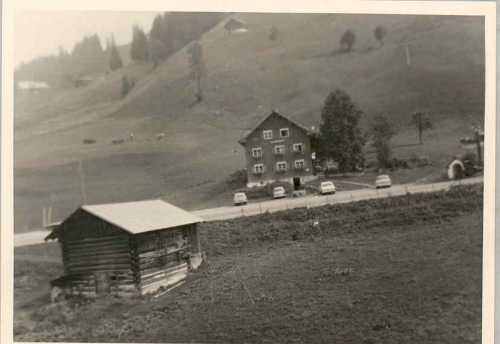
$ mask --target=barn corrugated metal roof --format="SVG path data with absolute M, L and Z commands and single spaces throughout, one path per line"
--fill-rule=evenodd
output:
M 82 206 L 82 209 L 133 234 L 137 234 L 155 230 L 169 228 L 196 223 L 203 222 L 204 220 L 182 209 L 160 200 L 143 201 L 110 204 L 94 205 L 88 205 Z

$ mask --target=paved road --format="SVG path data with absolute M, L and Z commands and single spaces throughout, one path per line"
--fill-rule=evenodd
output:
M 483 177 L 478 177 L 451 182 L 443 182 L 432 184 L 420 184 L 394 185 L 390 188 L 384 189 L 364 189 L 341 192 L 337 192 L 335 195 L 323 196 L 312 195 L 296 198 L 289 198 L 251 203 L 244 206 L 231 206 L 193 211 L 192 213 L 208 221 L 227 219 L 243 216 L 254 215 L 268 211 L 272 212 L 301 207 L 314 207 L 328 204 L 345 203 L 377 198 L 403 195 L 407 193 L 415 193 L 430 192 L 449 189 L 452 185 L 463 184 L 470 184 L 483 182 Z M 14 235 L 14 247 L 26 246 L 43 243 L 45 238 L 50 232 L 46 230 L 41 231 L 36 231 Z
M 449 189 L 452 185 L 461 184 L 470 184 L 483 182 L 483 177 L 477 177 L 458 181 L 453 181 L 430 184 L 422 184 L 394 185 L 390 188 L 375 190 L 377 189 L 364 189 L 341 192 L 338 192 L 334 195 L 324 196 L 310 195 L 305 197 L 270 200 L 258 203 L 250 203 L 244 206 L 231 206 L 193 211 L 192 213 L 208 221 L 234 218 L 244 215 L 254 215 L 268 211 L 272 212 L 300 207 L 314 207 L 328 204 L 345 203 L 377 198 L 403 195 L 407 193 L 413 193 L 430 192 Z

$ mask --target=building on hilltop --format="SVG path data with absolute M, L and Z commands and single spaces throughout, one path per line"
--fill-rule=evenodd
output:
M 305 182 L 317 179 L 314 170 L 310 139 L 316 134 L 310 130 L 292 121 L 273 110 L 269 115 L 265 118 L 253 129 L 247 133 L 238 142 L 246 149 L 246 159 L 248 178 L 248 187 L 262 185 L 276 181 L 286 181 L 292 184 L 296 190 Z
M 202 219 L 183 210 L 160 200 L 82 206 L 59 225 L 44 240 L 58 239 L 61 246 L 64 269 L 64 276 L 51 282 L 53 288 L 57 287 L 64 295 L 78 295 L 115 294 L 129 296 L 157 291 L 161 287 L 165 288 L 174 286 L 186 278 L 188 270 L 197 268 L 202 259 L 197 228 Z
M 239 20 L 233 19 L 235 18 L 231 18 L 225 23 L 224 28 L 228 34 L 249 32 L 248 31 L 248 25 L 245 23 Z

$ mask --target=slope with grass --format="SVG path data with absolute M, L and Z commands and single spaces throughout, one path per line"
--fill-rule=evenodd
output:
M 190 342 L 233 343 L 237 342 L 310 343 L 478 343 L 481 337 L 482 222 L 483 185 L 456 186 L 447 192 L 413 195 L 307 209 L 303 208 L 224 221 L 206 223 L 201 226 L 201 245 L 207 254 L 207 260 L 201 269 L 191 274 L 185 284 L 158 299 L 102 297 L 90 303 L 77 299 L 53 306 L 49 305 L 49 280 L 62 274 L 62 265 L 48 262 L 48 257 L 60 258 L 59 248 L 54 244 L 15 249 L 15 256 L 24 260 L 15 260 L 14 333 L 16 341 L 119 342 Z M 26 254 L 44 257 L 38 262 L 26 262 Z
M 459 137 L 469 134 L 471 122 L 484 120 L 484 24 L 480 18 L 448 17 L 318 14 L 235 14 L 250 25 L 249 33 L 226 35 L 222 23 L 201 38 L 207 77 L 203 80 L 204 100 L 195 104 L 195 83 L 190 80 L 186 48 L 180 51 L 153 70 L 149 66 L 129 64 L 122 70 L 87 88 L 16 100 L 15 147 L 16 229 L 40 226 L 41 206 L 52 204 L 61 218 L 69 215 L 82 200 L 75 163 L 82 158 L 86 167 L 85 180 L 89 203 L 111 202 L 158 197 L 188 208 L 201 208 L 228 175 L 244 166 L 243 148 L 237 144 L 237 139 L 273 108 L 307 126 L 319 126 L 322 103 L 331 90 L 338 87 L 346 90 L 365 113 L 361 123 L 364 129 L 371 117 L 381 112 L 394 120 L 398 128 L 395 155 L 406 157 L 412 153 L 428 155 L 440 173 L 450 157 L 461 152 Z M 406 125 L 415 108 L 429 109 L 435 120 L 435 131 L 424 136 L 424 145 L 417 147 L 417 133 Z M 338 51 L 340 37 L 348 26 L 356 31 L 357 41 L 352 52 L 342 53 Z M 119 99 L 120 78 L 125 73 L 136 78 L 136 86 L 125 99 Z M 389 31 L 383 47 L 374 39 L 373 30 L 377 25 L 384 25 Z M 127 139 L 132 132 L 136 140 L 118 146 L 110 144 L 112 139 Z M 279 36 L 274 43 L 267 38 L 273 25 L 280 30 Z M 84 138 L 97 139 L 96 145 L 81 145 Z M 155 141 L 155 133 L 165 133 L 164 140 Z M 373 160 L 373 153 L 367 145 L 367 157 Z M 68 182 L 58 182 L 55 177 L 60 177 Z M 406 48 L 411 56 L 408 64 Z

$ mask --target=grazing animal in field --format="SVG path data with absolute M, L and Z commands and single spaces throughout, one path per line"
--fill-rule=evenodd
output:
M 159 140 L 163 138 L 164 137 L 164 133 L 158 133 L 160 134 L 156 134 L 157 141 L 158 140 Z
M 134 134 L 132 132 L 130 135 L 130 138 L 133 142 L 134 138 Z
M 87 138 L 83 140 L 83 144 L 93 144 L 97 142 L 97 140 L 93 139 L 89 139 Z
M 112 140 L 112 144 L 123 144 L 124 140 L 122 139 L 115 139 L 117 140 Z

